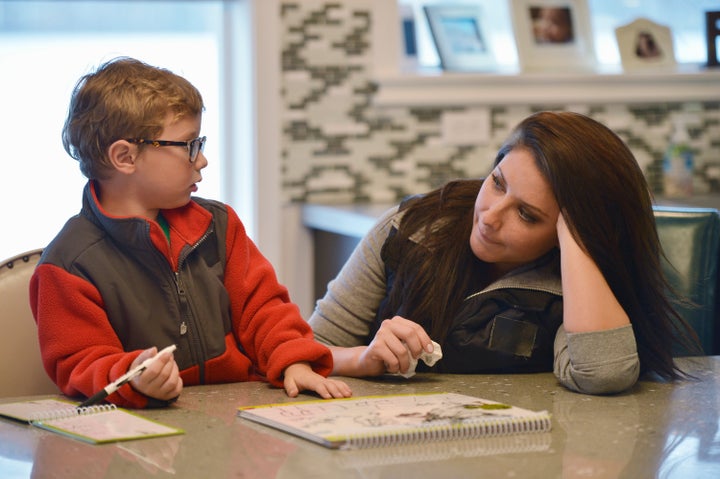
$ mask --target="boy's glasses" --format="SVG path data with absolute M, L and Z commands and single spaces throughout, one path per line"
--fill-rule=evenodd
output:
M 204 146 L 207 138 L 204 136 L 186 142 L 180 141 L 155 140 L 147 139 L 124 139 L 130 143 L 150 145 L 154 147 L 171 146 L 183 146 L 187 148 L 189 155 L 189 159 L 190 163 L 194 163 L 196 160 L 199 152 L 204 151 Z

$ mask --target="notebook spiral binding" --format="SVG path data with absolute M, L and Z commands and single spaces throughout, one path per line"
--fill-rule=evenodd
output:
M 85 407 L 71 407 L 42 412 L 33 414 L 30 415 L 30 422 L 47 421 L 75 417 L 79 415 L 87 415 L 110 411 L 117 409 L 116 404 L 102 404 Z
M 351 468 L 439 461 L 454 458 L 470 458 L 496 455 L 541 452 L 546 451 L 551 447 L 552 437 L 550 433 L 540 433 L 486 437 L 448 441 L 406 444 L 395 448 L 368 448 L 349 450 L 337 456 L 338 465 L 343 468 Z
M 357 448 L 366 448 L 383 447 L 395 445 L 428 441 L 447 441 L 488 437 L 503 436 L 513 434 L 520 434 L 544 432 L 550 429 L 551 425 L 550 415 L 542 415 L 537 417 L 511 420 L 503 419 L 489 422 L 485 421 L 466 421 L 461 423 L 450 421 L 440 424 L 435 424 L 413 430 L 388 432 L 381 435 L 365 435 L 351 436 L 344 447 L 350 449 Z

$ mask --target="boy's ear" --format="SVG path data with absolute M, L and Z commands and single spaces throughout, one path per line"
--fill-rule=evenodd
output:
M 118 172 L 130 174 L 135 171 L 135 163 L 138 153 L 138 146 L 125 140 L 117 140 L 108 147 L 108 157 L 110 162 Z

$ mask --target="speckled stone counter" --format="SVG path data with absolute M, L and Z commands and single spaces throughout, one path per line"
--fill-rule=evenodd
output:
M 552 413 L 553 430 L 549 433 L 349 451 L 331 450 L 299 438 L 236 417 L 237 406 L 310 399 L 308 394 L 292 400 L 280 390 L 258 382 L 186 388 L 178 402 L 168 409 L 137 411 L 145 416 L 186 430 L 185 435 L 93 446 L 17 422 L 0 419 L 0 477 L 80 478 L 345 478 L 465 478 L 482 477 L 505 478 L 720 478 L 720 439 L 718 413 L 720 406 L 720 357 L 681 360 L 698 379 L 671 384 L 642 381 L 625 394 L 598 397 L 577 394 L 560 387 L 552 374 L 506 375 L 449 375 L 419 374 L 412 378 L 348 379 L 356 396 L 437 391 L 458 392 Z

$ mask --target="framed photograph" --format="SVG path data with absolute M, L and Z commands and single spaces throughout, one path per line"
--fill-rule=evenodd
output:
M 597 66 L 587 0 L 512 0 L 511 12 L 520 66 L 523 71 L 592 70 Z
M 416 23 L 414 11 L 411 5 L 403 4 L 398 5 L 401 23 L 401 42 L 403 55 L 402 56 L 402 70 L 407 71 L 416 71 L 418 67 L 418 53 L 417 46 Z
M 461 5 L 446 5 L 426 5 L 424 9 L 432 36 L 436 45 L 442 68 L 449 71 L 490 71 L 496 69 L 497 65 L 484 30 L 480 6 L 467 4 Z
M 672 37 L 670 28 L 656 23 L 644 18 L 639 18 L 629 24 L 621 26 L 615 29 L 615 33 L 621 58 L 623 69 L 627 71 L 657 68 L 667 68 L 676 66 Z
M 720 11 L 705 11 L 706 25 L 706 35 L 707 57 L 707 67 L 720 67 L 720 58 L 718 46 L 720 43 Z

